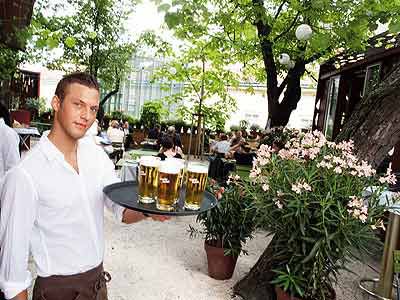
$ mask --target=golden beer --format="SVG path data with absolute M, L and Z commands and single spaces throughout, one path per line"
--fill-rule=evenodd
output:
M 158 168 L 160 159 L 155 157 L 149 156 L 145 156 L 140 159 L 139 165 L 138 180 L 139 187 L 138 185 L 138 196 L 139 202 L 146 203 L 154 203 L 157 192 L 158 174 Z
M 156 205 L 158 209 L 163 210 L 169 211 L 174 210 L 174 205 L 179 194 L 179 180 L 180 166 L 171 162 L 163 161 L 165 162 L 161 162 L 158 177 L 158 192 L 156 200 Z
M 186 189 L 185 204 L 185 208 L 191 210 L 196 210 L 200 209 L 201 203 L 203 198 L 203 194 L 206 187 L 208 175 L 208 163 L 189 163 L 187 171 Z
M 184 168 L 185 162 L 183 159 L 173 158 L 166 158 L 165 162 L 166 161 L 171 162 L 180 166 L 180 171 L 178 175 L 178 190 L 181 188 L 183 183 L 184 173 Z M 179 200 L 179 191 L 178 191 L 177 196 L 174 203 L 177 203 Z

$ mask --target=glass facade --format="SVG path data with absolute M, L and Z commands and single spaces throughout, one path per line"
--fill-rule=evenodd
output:
M 136 118 L 140 117 L 141 110 L 145 102 L 156 100 L 175 94 L 180 93 L 183 87 L 183 83 L 173 82 L 168 83 L 169 88 L 165 89 L 165 83 L 157 82 L 153 82 L 151 80 L 155 70 L 165 64 L 166 60 L 162 59 L 141 57 L 134 57 L 131 61 L 132 67 L 132 72 L 127 77 L 125 81 L 121 83 L 119 92 L 108 101 L 105 107 L 107 112 L 110 112 L 116 110 L 129 114 Z M 166 107 L 170 113 L 171 118 L 173 117 L 177 107 L 173 104 L 169 105 L 166 103 Z

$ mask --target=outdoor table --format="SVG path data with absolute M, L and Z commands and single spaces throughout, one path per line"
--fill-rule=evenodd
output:
M 121 168 L 120 174 L 120 178 L 122 182 L 128 181 L 132 181 L 137 182 L 137 173 L 138 163 L 136 160 L 126 159 L 121 159 L 117 162 L 116 166 Z
M 21 144 L 25 146 L 28 151 L 30 149 L 30 145 L 27 143 L 28 139 L 32 136 L 40 136 L 40 134 L 37 128 L 35 127 L 30 127 L 26 128 L 12 128 L 16 131 L 20 138 L 21 142 Z
M 158 151 L 142 149 L 135 149 L 133 150 L 132 150 L 125 152 L 125 157 L 129 156 L 130 159 L 137 159 L 141 157 L 142 156 L 154 156 L 158 154 Z

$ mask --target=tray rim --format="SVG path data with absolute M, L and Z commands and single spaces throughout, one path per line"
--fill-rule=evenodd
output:
M 123 207 L 144 213 L 154 214 L 158 215 L 175 216 L 191 216 L 200 214 L 214 208 L 219 204 L 215 196 L 211 193 L 207 191 L 203 192 L 208 195 L 211 202 L 211 205 L 207 209 L 174 211 L 165 211 L 152 208 L 144 207 L 145 204 L 141 204 L 137 203 L 137 206 L 132 206 L 125 204 L 119 202 L 111 198 L 108 193 L 114 188 L 119 186 L 123 186 L 132 185 L 137 186 L 137 181 L 126 181 L 122 182 L 118 182 L 108 185 L 103 188 L 103 192 L 110 200 L 119 205 Z

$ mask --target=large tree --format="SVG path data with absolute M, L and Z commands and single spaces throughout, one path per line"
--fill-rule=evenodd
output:
M 307 71 L 307 66 L 314 63 L 319 59 L 329 58 L 340 50 L 361 50 L 376 29 L 378 20 L 384 23 L 390 22 L 390 26 L 394 31 L 399 25 L 399 2 L 384 0 L 335 1 L 323 0 L 228 0 L 172 0 L 172 6 L 159 0 L 155 0 L 162 9 L 167 11 L 165 18 L 168 25 L 175 33 L 178 38 L 202 39 L 206 38 L 218 44 L 220 52 L 230 52 L 231 63 L 242 62 L 244 79 L 261 82 L 267 81 L 268 112 L 271 126 L 286 125 L 301 96 L 300 80 Z M 308 24 L 314 33 L 309 41 L 298 41 L 294 33 L 300 24 Z M 277 58 L 284 53 L 288 54 L 293 62 L 288 65 L 281 64 Z
M 101 107 L 112 96 L 118 92 L 121 80 L 126 76 L 131 67 L 130 60 L 135 50 L 135 45 L 129 38 L 125 30 L 125 23 L 135 4 L 135 0 L 70 0 L 63 2 L 49 2 L 46 8 L 42 7 L 34 12 L 34 18 L 32 22 L 33 40 L 33 49 L 41 49 L 35 52 L 35 57 L 43 61 L 52 69 L 63 70 L 67 72 L 79 70 L 86 71 L 98 78 L 104 91 L 108 91 L 101 100 Z M 62 55 L 58 56 L 51 53 L 56 48 L 62 49 Z M 47 51 L 45 56 L 42 51 Z

